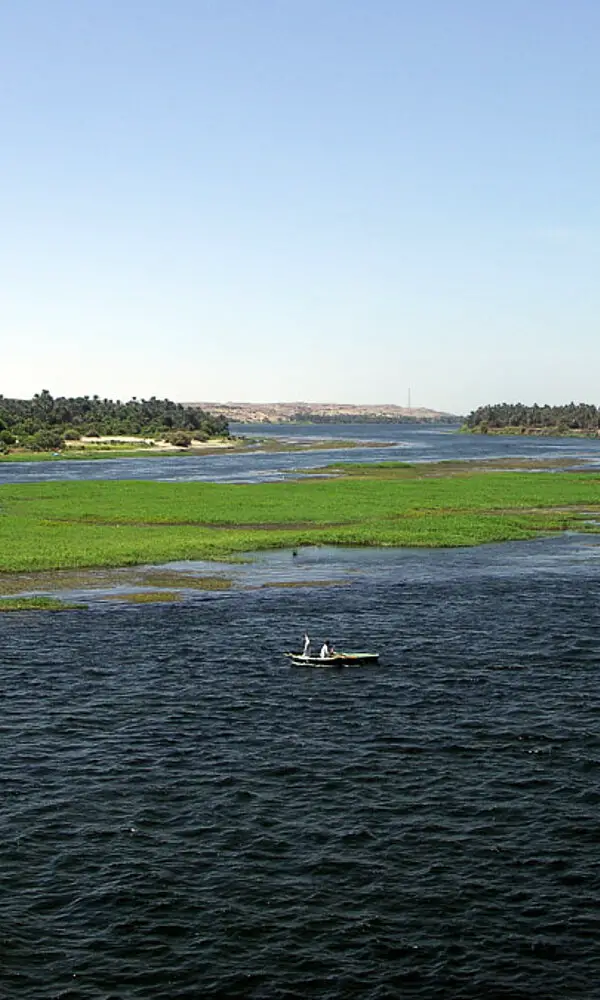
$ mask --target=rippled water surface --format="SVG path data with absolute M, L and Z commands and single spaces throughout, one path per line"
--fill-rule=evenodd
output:
M 447 551 L 307 549 L 261 554 L 254 563 L 221 569 L 235 581 L 231 592 L 185 591 L 181 604 L 125 606 L 106 592 L 83 592 L 89 610 L 0 615 L 0 873 L 0 997 L 34 1000 L 135 1000 L 183 998 L 414 998 L 448 1000 L 592 1000 L 600 995 L 600 698 L 600 543 L 597 537 L 566 535 L 548 540 Z M 276 429 L 291 436 L 378 440 L 378 448 L 229 456 L 0 465 L 0 481 L 87 478 L 266 480 L 343 457 L 354 460 L 509 457 L 564 458 L 595 468 L 600 457 L 600 441 L 464 437 L 447 428 L 339 427 Z M 377 649 L 382 659 L 375 669 L 291 669 L 282 652 L 298 647 L 305 627 L 316 642 L 328 637 L 340 648 Z M 205 564 L 172 567 L 202 575 Z
M 600 550 L 595 539 L 568 536 L 550 541 L 449 552 L 306 551 L 266 555 L 231 592 L 189 593 L 181 604 L 141 606 L 93 601 L 87 611 L 0 615 L 1 803 L 0 995 L 9 998 L 304 998 L 442 998 L 446 1000 L 587 1000 L 600 996 L 599 907 L 600 763 Z M 289 667 L 282 651 L 299 645 L 304 627 L 342 647 L 375 648 L 383 655 L 377 668 L 316 670 Z M 311 587 L 278 586 L 291 573 L 310 577 Z
M 0 463 L 0 482 L 43 481 L 70 479 L 189 481 L 254 482 L 280 480 L 298 471 L 322 467 L 334 461 L 370 462 L 391 460 L 408 462 L 521 458 L 572 461 L 573 466 L 600 467 L 600 439 L 552 438 L 459 434 L 457 427 L 442 425 L 365 424 L 365 425 L 291 425 L 231 425 L 232 432 L 250 438 L 278 438 L 295 445 L 315 445 L 315 450 L 270 452 L 259 447 L 248 453 L 239 454 L 151 456 L 132 459 L 59 460 L 39 462 Z M 334 448 L 333 441 L 354 441 L 354 447 Z M 323 443 L 331 442 L 332 448 L 323 447 Z

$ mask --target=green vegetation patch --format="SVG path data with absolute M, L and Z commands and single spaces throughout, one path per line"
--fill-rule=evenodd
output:
M 207 576 L 197 577 L 185 572 L 163 570 L 140 573 L 137 579 L 141 584 L 165 588 L 174 588 L 193 589 L 209 591 L 218 591 L 232 589 L 232 579 L 214 576 Z
M 0 573 L 0 595 L 15 595 L 26 592 L 89 590 L 107 590 L 119 587 L 157 587 L 163 589 L 227 590 L 231 588 L 232 580 L 222 576 L 196 576 L 184 571 L 146 569 L 142 567 L 134 568 L 95 568 L 42 570 L 29 572 Z
M 83 610 L 87 609 L 87 605 L 66 602 L 52 597 L 34 596 L 32 597 L 8 598 L 0 598 L 0 612 L 32 611 L 37 610 L 54 611 L 77 610 Z
M 496 469 L 474 471 L 463 466 L 432 467 L 385 463 L 346 470 L 336 477 L 256 484 L 181 483 L 93 481 L 2 485 L 0 489 L 0 572 L 11 573 L 89 567 L 146 566 L 182 560 L 223 560 L 255 550 L 321 544 L 450 547 L 537 537 L 541 533 L 566 530 L 599 531 L 594 521 L 600 513 L 600 475 L 593 473 L 504 471 Z M 179 587 L 192 585 L 193 576 L 182 575 Z
M 519 403 L 514 404 L 502 403 L 482 406 L 468 415 L 462 430 L 483 434 L 492 433 L 515 434 L 569 435 L 598 437 L 600 422 L 600 410 L 593 404 L 571 402 L 565 405 L 553 406 L 536 404 L 529 406 Z
M 148 400 L 134 398 L 127 403 L 94 397 L 54 397 L 45 389 L 28 400 L 0 397 L 0 451 L 16 447 L 34 452 L 54 452 L 60 450 L 67 441 L 79 440 L 83 437 L 93 438 L 122 436 L 149 439 L 163 438 L 185 447 L 194 439 L 205 441 L 217 437 L 229 437 L 228 423 L 224 417 L 208 413 L 197 407 L 178 404 L 166 399 L 160 401 L 154 397 Z
M 182 449 L 176 450 L 153 449 L 151 445 L 144 446 L 141 442 L 134 446 L 127 447 L 123 445 L 118 446 L 91 443 L 77 447 L 70 446 L 59 452 L 35 452 L 24 449 L 18 449 L 4 454 L 0 453 L 0 462 L 43 462 L 47 461 L 58 462 L 69 460 L 81 461 L 104 460 L 118 458 L 141 458 L 170 457 L 190 454 L 189 450 Z M 209 452 L 203 449 L 201 455 Z M 193 454 L 200 454 L 196 450 Z
M 315 451 L 321 450 L 348 449 L 359 447 L 391 447 L 393 443 L 379 442 L 363 442 L 355 440 L 333 439 L 313 439 L 304 441 L 296 440 L 288 440 L 276 437 L 259 439 L 248 439 L 253 445 L 253 450 L 258 450 L 270 453 Z
M 125 594 L 111 595 L 109 599 L 112 601 L 117 600 L 136 604 L 159 603 L 164 603 L 175 602 L 181 600 L 182 596 L 180 592 L 168 591 L 150 591 L 148 592 L 142 592 Z
M 420 466 L 398 461 L 386 461 L 375 463 L 365 463 L 337 462 L 331 463 L 324 467 L 307 470 L 307 475 L 324 474 L 340 475 L 352 477 L 358 476 L 371 478 L 401 477 L 414 477 Z
M 298 588 L 315 587 L 319 588 L 328 586 L 333 587 L 346 585 L 348 581 L 344 580 L 298 580 L 294 581 L 269 581 L 248 589 L 286 588 Z
M 306 470 L 307 475 L 329 473 L 333 475 L 358 476 L 370 478 L 415 478 L 419 479 L 443 476 L 471 476 L 475 473 L 503 470 L 512 471 L 522 470 L 531 471 L 555 470 L 573 468 L 575 463 L 572 457 L 545 459 L 534 459 L 518 457 L 507 457 L 494 459 L 468 460 L 442 460 L 435 462 L 409 463 L 397 461 L 384 461 L 373 463 L 333 462 L 324 467 Z

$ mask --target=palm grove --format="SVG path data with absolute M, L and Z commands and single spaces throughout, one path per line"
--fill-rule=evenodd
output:
M 84 436 L 91 437 L 124 435 L 167 440 L 184 447 L 190 444 L 192 439 L 205 440 L 216 437 L 229 437 L 228 423 L 224 417 L 210 414 L 198 408 L 183 405 L 166 399 L 160 400 L 154 397 L 139 400 L 135 397 L 127 402 L 102 399 L 97 396 L 63 397 L 54 398 L 47 389 L 28 400 L 0 397 L 0 449 L 6 450 L 12 446 L 38 451 L 54 450 L 62 447 L 66 440 L 76 440 Z
M 600 426 L 600 411 L 594 404 L 572 403 L 561 406 L 512 404 L 504 403 L 483 406 L 470 413 L 466 419 L 465 426 L 470 431 L 481 433 L 497 430 L 504 432 L 563 434 L 578 432 L 597 433 Z

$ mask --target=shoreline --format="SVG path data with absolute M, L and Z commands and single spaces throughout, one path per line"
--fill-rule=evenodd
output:
M 63 449 L 55 451 L 22 451 L 16 448 L 4 453 L 0 453 L 0 462 L 76 460 L 81 459 L 162 456 L 176 454 L 200 454 L 229 452 L 240 446 L 241 439 L 237 438 L 226 439 L 218 438 L 203 442 L 194 440 L 189 447 L 180 447 L 169 442 L 131 436 L 115 435 L 113 436 L 86 437 L 66 442 Z
M 194 441 L 189 447 L 181 447 L 165 442 L 141 443 L 147 439 L 115 437 L 82 439 L 83 444 L 77 441 L 68 443 L 62 451 L 52 452 L 23 451 L 15 450 L 0 454 L 0 463 L 31 462 L 54 462 L 138 458 L 205 457 L 224 454 L 242 454 L 263 452 L 299 452 L 373 447 L 380 448 L 393 447 L 393 442 L 318 439 L 307 441 L 290 441 L 283 438 L 251 438 L 239 437 L 228 439 L 215 439 L 204 442 Z M 132 447 L 127 447 L 128 440 Z
M 459 433 L 478 436 L 537 437 L 545 437 L 568 438 L 597 440 L 600 436 L 600 429 L 596 431 L 583 429 L 560 430 L 556 428 L 544 427 L 546 428 L 525 426 L 489 427 L 481 429 L 479 425 L 472 427 L 464 425 L 459 429 Z

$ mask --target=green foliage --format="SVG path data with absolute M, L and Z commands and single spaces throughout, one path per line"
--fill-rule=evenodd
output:
M 0 571 L 153 564 L 182 559 L 221 559 L 252 550 L 318 544 L 450 547 L 531 538 L 543 533 L 570 529 L 595 531 L 589 511 L 600 511 L 598 475 L 578 473 L 483 472 L 467 474 L 462 470 L 427 476 L 422 466 L 409 469 L 393 466 L 342 478 L 256 484 L 181 483 L 94 481 L 1 485 L 0 490 Z
M 165 435 L 165 440 L 176 446 L 185 448 L 190 447 L 192 439 L 190 434 L 182 430 L 179 430 L 173 431 Z
M 596 433 L 600 426 L 600 412 L 594 404 L 571 403 L 562 406 L 511 404 L 503 403 L 483 406 L 470 413 L 466 418 L 465 427 L 479 433 L 487 433 L 491 430 L 503 429 L 517 433 L 521 431 L 555 433 L 581 432 Z
M 181 600 L 182 595 L 178 592 L 170 591 L 149 591 L 147 592 L 128 593 L 119 595 L 111 595 L 111 599 L 115 599 L 135 604 L 160 603 L 176 602 Z
M 311 471 L 321 474 L 325 471 L 339 474 L 341 473 L 347 476 L 367 476 L 372 479 L 375 474 L 380 472 L 387 473 L 392 473 L 398 470 L 407 470 L 407 474 L 414 473 L 416 466 L 410 463 L 396 461 L 355 463 L 346 461 L 332 463 L 324 467 L 317 468 Z
M 0 612 L 33 611 L 39 610 L 50 611 L 79 610 L 87 608 L 88 605 L 68 603 L 56 598 L 41 596 L 27 597 L 5 598 L 0 599 Z
M 221 416 L 213 415 L 198 408 L 184 406 L 166 399 L 162 400 L 152 397 L 148 400 L 135 398 L 125 403 L 93 396 L 53 398 L 46 389 L 29 400 L 23 400 L 0 397 L 0 429 L 10 431 L 20 442 L 42 430 L 55 430 L 62 438 L 68 432 L 76 437 L 85 436 L 127 435 L 147 437 L 158 437 L 169 431 L 181 430 L 193 434 L 197 431 L 209 437 L 229 437 L 228 422 Z
M 28 446 L 34 451 L 54 451 L 64 447 L 64 439 L 58 430 L 48 429 L 41 429 L 34 434 L 28 441 Z

